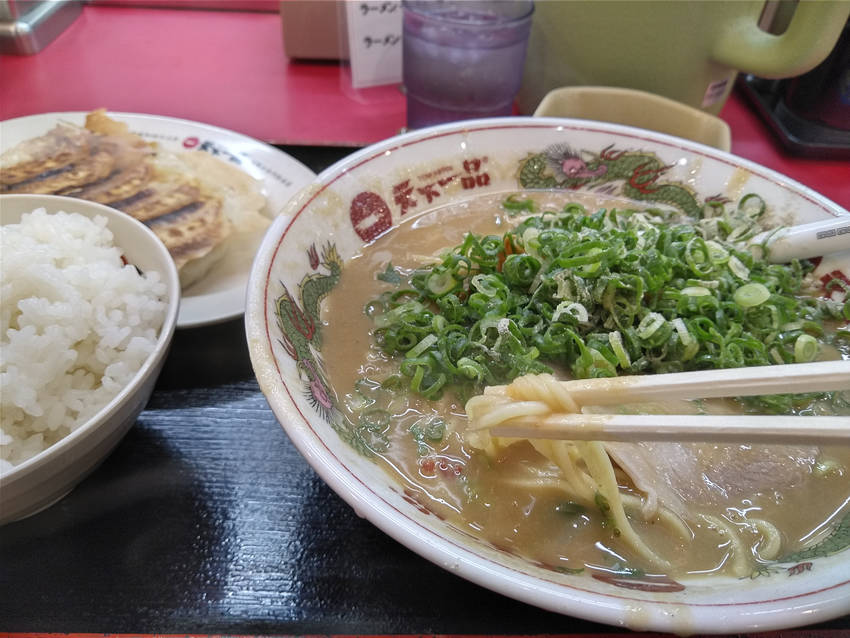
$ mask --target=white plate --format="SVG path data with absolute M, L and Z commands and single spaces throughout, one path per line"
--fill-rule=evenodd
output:
M 132 132 L 170 151 L 203 150 L 235 164 L 261 182 L 261 191 L 267 200 L 268 214 L 273 217 L 278 215 L 290 198 L 315 177 L 315 173 L 290 156 L 269 145 L 233 131 L 191 121 L 155 115 L 109 112 L 111 118 L 128 124 Z M 246 287 L 254 255 L 261 242 L 263 232 L 248 236 L 239 246 L 233 246 L 225 258 L 218 262 L 204 278 L 183 291 L 177 328 L 189 328 L 217 323 L 241 316 L 244 312 Z M 58 112 L 21 117 L 0 122 L 0 151 L 4 151 L 24 140 L 44 134 L 61 121 L 84 125 L 86 112 Z

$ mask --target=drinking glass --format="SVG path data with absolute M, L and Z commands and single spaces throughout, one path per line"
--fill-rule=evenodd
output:
M 520 88 L 534 4 L 531 0 L 403 0 L 403 80 L 407 98 L 407 128 L 418 128 L 434 124 L 465 119 L 511 115 L 515 96 Z

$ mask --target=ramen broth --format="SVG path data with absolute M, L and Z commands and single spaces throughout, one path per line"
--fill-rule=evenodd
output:
M 446 248 L 460 243 L 466 233 L 501 234 L 518 222 L 499 207 L 503 196 L 489 196 L 455 204 L 411 219 L 365 248 L 345 265 L 339 285 L 329 295 L 323 309 L 326 328 L 324 336 L 325 367 L 344 417 L 355 423 L 374 405 L 380 405 L 392 415 L 388 423 L 377 423 L 373 450 L 382 466 L 425 508 L 464 531 L 500 548 L 527 558 L 549 568 L 566 572 L 590 568 L 600 573 L 638 570 L 659 573 L 620 542 L 596 509 L 578 506 L 558 484 L 558 468 L 523 440 L 492 459 L 464 442 L 465 415 L 463 403 L 448 393 L 435 403 L 409 393 L 380 388 L 380 382 L 398 372 L 398 365 L 372 344 L 373 320 L 360 310 L 392 286 L 375 278 L 390 263 L 406 277 Z M 781 531 L 782 556 L 821 539 L 846 512 L 850 497 L 850 448 L 775 448 L 768 455 L 762 447 L 739 446 L 733 449 L 709 444 L 687 446 L 699 469 L 723 462 L 724 479 L 732 485 L 747 485 L 733 474 L 743 464 L 750 468 L 774 459 L 790 469 L 750 493 L 744 488 L 709 503 L 690 505 L 687 523 L 679 532 L 654 520 L 646 523 L 637 511 L 628 511 L 634 530 L 669 563 L 666 575 L 728 573 L 731 540 L 700 514 L 718 517 L 738 531 L 755 569 L 764 535 L 750 520 L 767 519 Z M 536 193 L 539 210 L 560 209 L 566 201 L 564 195 Z M 654 412 L 680 413 L 697 410 L 693 403 L 678 402 L 653 407 Z M 701 402 L 700 408 L 719 413 L 740 411 L 731 401 Z M 569 201 L 578 201 L 594 211 L 600 202 L 581 194 L 569 194 Z M 616 474 L 622 490 L 642 496 L 619 468 Z M 699 472 L 689 480 L 699 483 L 717 478 Z M 770 473 L 776 469 L 768 464 L 761 468 Z

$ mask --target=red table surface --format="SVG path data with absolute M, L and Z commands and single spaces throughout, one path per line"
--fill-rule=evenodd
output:
M 89 110 L 102 106 L 114 111 L 139 112 L 183 118 L 224 127 L 273 144 L 363 146 L 395 135 L 404 125 L 406 104 L 396 85 L 357 91 L 352 89 L 339 63 L 291 61 L 284 55 L 280 16 L 273 13 L 87 5 L 79 18 L 51 44 L 34 56 L 0 56 L 0 120 L 44 112 Z M 800 158 L 786 153 L 744 99 L 734 94 L 720 115 L 732 127 L 733 153 L 775 170 L 814 189 L 846 208 L 850 208 L 850 161 Z

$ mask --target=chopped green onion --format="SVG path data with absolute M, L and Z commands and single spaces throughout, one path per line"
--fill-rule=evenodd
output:
M 402 279 L 401 275 L 393 266 L 390 261 L 386 267 L 385 271 L 377 274 L 376 277 L 379 280 L 389 283 L 393 284 L 397 284 L 401 283 Z
M 733 294 L 734 301 L 740 306 L 744 308 L 750 308 L 761 305 L 770 298 L 771 294 L 769 289 L 764 285 L 760 283 L 749 283 L 738 288 Z
M 624 349 L 622 337 L 619 331 L 615 331 L 608 333 L 608 337 L 611 348 L 618 360 L 621 368 L 627 368 L 632 365 L 628 352 Z
M 406 358 L 414 358 L 418 357 L 422 354 L 432 345 L 437 342 L 438 338 L 435 334 L 429 334 L 422 339 L 417 345 L 406 353 Z
M 572 518 L 586 513 L 587 509 L 585 506 L 573 501 L 566 501 L 555 506 L 555 511 L 559 514 Z
M 402 357 L 395 380 L 428 399 L 436 398 L 449 388 L 460 397 L 481 391 L 483 386 L 504 383 L 524 374 L 568 370 L 576 377 L 593 377 L 774 364 L 814 360 L 827 343 L 845 350 L 850 329 L 830 325 L 850 318 L 849 286 L 837 278 L 826 287 L 837 299 L 807 297 L 806 285 L 812 285 L 811 261 L 771 264 L 757 260 L 743 247 L 729 240 L 760 232 L 758 222 L 764 202 L 752 196 L 735 209 L 716 202 L 706 208 L 710 218 L 692 221 L 663 210 L 601 209 L 591 215 L 579 204 L 528 216 L 502 236 L 466 234 L 461 244 L 445 252 L 438 263 L 411 270 L 383 268 L 386 278 L 403 277 L 397 289 L 387 290 L 367 306 L 376 342 L 386 355 Z M 766 410 L 780 410 L 788 403 L 763 397 L 761 405 Z M 524 201 L 514 197 L 508 207 Z
M 733 255 L 729 257 L 728 264 L 729 270 L 736 276 L 745 281 L 749 279 L 750 275 L 750 270 L 735 256 Z
M 711 291 L 709 289 L 702 286 L 691 286 L 681 290 L 682 295 L 694 297 L 711 295 Z
M 766 203 L 758 194 L 750 193 L 741 198 L 738 204 L 738 210 L 742 212 L 747 216 L 753 219 L 760 217 L 766 211 Z
M 677 317 L 672 323 L 683 346 L 682 361 L 684 362 L 689 361 L 694 358 L 700 349 L 700 344 L 689 331 L 683 319 Z
M 536 206 L 532 199 L 528 198 L 522 200 L 518 199 L 518 194 L 512 194 L 503 200 L 502 205 L 504 209 L 514 213 L 521 212 L 535 212 Z
M 564 301 L 560 303 L 556 308 L 551 320 L 553 322 L 557 321 L 562 314 L 567 314 L 575 318 L 580 323 L 587 323 L 589 319 L 589 315 L 587 309 L 581 303 Z
M 794 346 L 794 358 L 797 363 L 801 363 L 813 361 L 819 353 L 819 345 L 816 339 L 810 335 L 806 334 L 801 334 L 796 340 Z
M 705 242 L 708 252 L 709 257 L 714 264 L 723 264 L 727 262 L 730 256 L 729 251 L 716 241 L 710 240 Z
M 813 468 L 813 473 L 819 477 L 842 476 L 845 470 L 844 466 L 832 459 L 825 459 L 817 462 Z
M 530 285 L 539 271 L 541 266 L 539 261 L 534 257 L 528 254 L 514 254 L 506 257 L 502 267 L 502 271 L 509 284 L 524 286 Z
M 457 283 L 451 272 L 441 272 L 439 273 L 434 273 L 428 278 L 427 283 L 428 290 L 434 295 L 441 296 L 449 292 L 455 288 Z
M 650 312 L 641 321 L 637 327 L 637 333 L 640 338 L 647 339 L 653 335 L 658 329 L 666 323 L 664 316 L 655 312 Z

